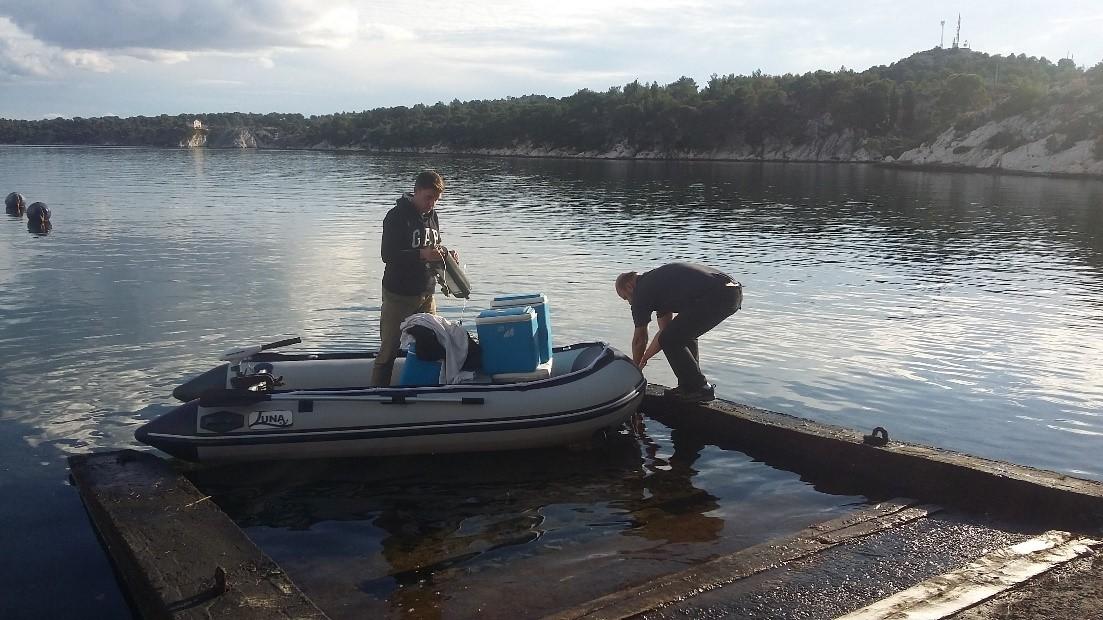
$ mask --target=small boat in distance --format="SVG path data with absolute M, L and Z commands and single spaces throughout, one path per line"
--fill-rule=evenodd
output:
M 589 441 L 595 433 L 617 427 L 639 410 L 647 382 L 629 358 L 604 342 L 584 343 L 554 348 L 551 361 L 530 374 L 483 377 L 476 383 L 366 387 L 376 353 L 286 354 L 267 352 L 272 348 L 300 341 L 296 339 L 246 348 L 223 356 L 230 360 L 175 388 L 173 395 L 188 402 L 140 427 L 134 434 L 138 441 L 189 461 L 272 460 L 523 449 Z M 406 358 L 401 356 L 395 363 L 395 375 L 401 377 Z

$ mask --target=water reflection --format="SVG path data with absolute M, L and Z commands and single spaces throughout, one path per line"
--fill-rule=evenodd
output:
M 438 167 L 450 181 L 440 214 L 448 242 L 462 251 L 475 290 L 470 304 L 442 304 L 449 319 L 472 315 L 498 294 L 542 289 L 554 307 L 558 344 L 603 339 L 628 348 L 628 317 L 607 283 L 628 266 L 644 269 L 675 260 L 704 261 L 738 277 L 747 288 L 744 311 L 704 338 L 702 363 L 725 398 L 856 428 L 889 427 L 892 436 L 1089 476 L 1103 476 L 1089 458 L 1102 442 L 1103 344 L 1096 337 L 1103 313 L 1103 182 L 903 171 L 858 165 L 523 160 L 434 157 L 381 157 L 332 153 L 0 147 L 0 162 L 24 192 L 65 210 L 69 230 L 50 244 L 32 243 L 28 234 L 2 236 L 0 259 L 20 267 L 0 274 L 1 319 L 14 336 L 0 339 L 0 358 L 26 362 L 4 365 L 21 396 L 2 402 L 7 415 L 65 436 L 72 428 L 88 448 L 128 445 L 138 410 L 164 402 L 173 383 L 204 368 L 224 348 L 278 334 L 300 334 L 312 350 L 375 347 L 381 265 L 378 259 L 379 220 L 418 167 Z M 647 377 L 662 384 L 674 381 L 664 364 L 652 364 Z M 129 234 L 117 234 L 118 212 L 127 213 Z M 37 378 L 53 377 L 48 391 Z
M 47 236 L 53 227 L 51 222 L 49 220 L 41 221 L 32 220 L 27 222 L 27 228 L 28 232 L 35 236 Z
M 622 506 L 632 517 L 633 525 L 625 534 L 672 543 L 706 543 L 716 539 L 724 527 L 724 520 L 707 514 L 719 507 L 718 498 L 705 490 L 695 487 L 692 481 L 698 472 L 694 467 L 706 444 L 699 436 L 675 429 L 671 434 L 673 453 L 668 457 L 661 456 L 662 445 L 650 437 L 640 424 L 638 433 L 646 455 L 644 462 L 648 475 L 640 479 L 643 491 L 639 499 Z
M 0 615 L 3 619 L 40 618 L 78 618 L 90 620 L 124 620 L 132 617 L 130 608 L 118 586 L 111 564 L 81 503 L 81 498 L 69 482 L 65 453 L 52 443 L 36 441 L 37 431 L 6 420 L 0 420 L 0 453 L 5 458 L 0 477 L 0 519 L 4 532 L 0 548 Z
M 531 595 L 551 581 L 586 573 L 586 583 L 559 595 L 581 600 L 615 589 L 621 582 L 670 569 L 670 565 L 710 556 L 725 527 L 725 518 L 712 514 L 722 506 L 719 497 L 695 484 L 699 474 L 695 467 L 706 445 L 698 438 L 654 424 L 661 434 L 652 438 L 641 417 L 630 432 L 616 434 L 591 451 L 550 450 L 509 453 L 407 457 L 286 464 L 277 463 L 201 468 L 188 476 L 270 552 L 331 615 L 344 604 L 361 614 L 385 608 L 389 617 L 436 617 L 445 606 L 452 612 L 465 605 L 492 604 L 498 618 L 522 605 L 551 612 L 558 603 L 535 600 L 500 603 L 484 587 L 511 587 Z M 544 580 L 526 585 L 499 581 L 501 570 L 543 573 Z M 743 536 L 766 535 L 740 522 Z M 583 568 L 577 562 L 578 555 L 588 558 Z M 312 544 L 315 535 L 328 542 Z M 640 563 L 627 570 L 628 560 Z
M 1096 478 L 1103 441 L 1103 340 L 1103 182 L 918 172 L 849 165 L 562 161 L 294 152 L 0 147 L 0 165 L 10 185 L 61 210 L 66 225 L 43 243 L 13 217 L 0 222 L 0 327 L 0 418 L 18 421 L 33 440 L 70 453 L 133 446 L 133 428 L 171 406 L 171 389 L 229 347 L 297 333 L 311 350 L 370 349 L 376 347 L 381 270 L 378 244 L 382 217 L 419 168 L 438 168 L 450 183 L 439 209 L 445 238 L 462 253 L 475 290 L 470 304 L 439 300 L 448 318 L 470 317 L 498 294 L 544 290 L 555 313 L 556 344 L 601 339 L 627 350 L 631 333 L 627 309 L 610 288 L 616 273 L 678 260 L 702 261 L 737 276 L 746 286 L 745 309 L 701 340 L 702 364 L 724 398 L 863 430 L 884 425 L 894 437 Z M 509 459 L 500 473 L 493 458 L 421 460 L 403 470 L 396 460 L 348 467 L 276 466 L 255 497 L 234 491 L 261 547 L 309 575 L 311 587 L 333 602 L 390 589 L 433 598 L 435 590 L 396 579 L 428 567 L 453 607 L 479 614 L 471 592 L 532 594 L 521 581 L 541 582 L 546 573 L 632 581 L 749 541 L 758 532 L 820 520 L 839 500 L 814 493 L 792 475 L 650 424 L 627 463 L 591 464 L 571 479 L 570 457 L 546 456 L 540 468 Z M 486 470 L 486 486 L 457 477 L 449 468 Z M 672 383 L 666 364 L 656 362 L 646 370 L 653 382 Z M 580 596 L 602 593 L 574 578 Z M 119 212 L 127 216 L 127 234 L 118 233 Z

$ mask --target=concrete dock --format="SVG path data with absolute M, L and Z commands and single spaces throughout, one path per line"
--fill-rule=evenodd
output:
M 325 615 L 306 598 L 275 563 L 261 552 L 219 508 L 165 461 L 147 452 L 124 451 L 69 457 L 72 476 L 95 527 L 114 564 L 123 587 L 136 611 L 144 618 L 208 619 L 213 618 L 268 619 L 273 618 L 325 619 Z
M 792 471 L 824 491 L 864 495 L 874 500 L 863 509 L 751 547 L 550 614 L 555 619 L 724 617 L 747 618 L 950 618 L 970 620 L 1005 618 L 1098 618 L 1103 595 L 1103 484 L 1050 472 L 897 441 L 802 419 L 724 401 L 694 406 L 666 399 L 657 385 L 649 389 L 643 412 L 671 428 L 704 431 L 716 446 L 745 453 L 776 468 Z M 321 618 L 326 616 L 220 510 L 165 461 L 146 453 L 126 451 L 71 458 L 73 478 L 136 609 L 145 617 L 268 617 Z

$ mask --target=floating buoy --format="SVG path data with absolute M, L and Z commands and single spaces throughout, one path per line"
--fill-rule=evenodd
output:
M 34 233 L 46 234 L 52 229 L 50 208 L 43 202 L 34 202 L 27 209 L 26 214 L 28 218 L 28 231 Z
M 13 192 L 8 194 L 5 200 L 6 213 L 9 215 L 18 216 L 22 216 L 26 209 L 24 197 L 19 192 Z

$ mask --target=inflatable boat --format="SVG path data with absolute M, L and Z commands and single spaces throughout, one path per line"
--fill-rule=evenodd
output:
M 397 359 L 393 373 L 400 386 L 366 388 L 376 353 L 282 354 L 269 351 L 298 339 L 234 350 L 223 357 L 229 360 L 174 389 L 174 396 L 188 402 L 138 428 L 136 440 L 183 459 L 194 461 L 261 460 L 503 450 L 569 444 L 588 440 L 596 433 L 619 426 L 639 409 L 647 384 L 642 374 L 627 356 L 603 342 L 583 343 L 552 349 L 549 359 L 531 372 L 484 375 L 471 384 L 403 384 L 402 377 L 420 376 L 404 367 L 418 363 L 414 355 Z

